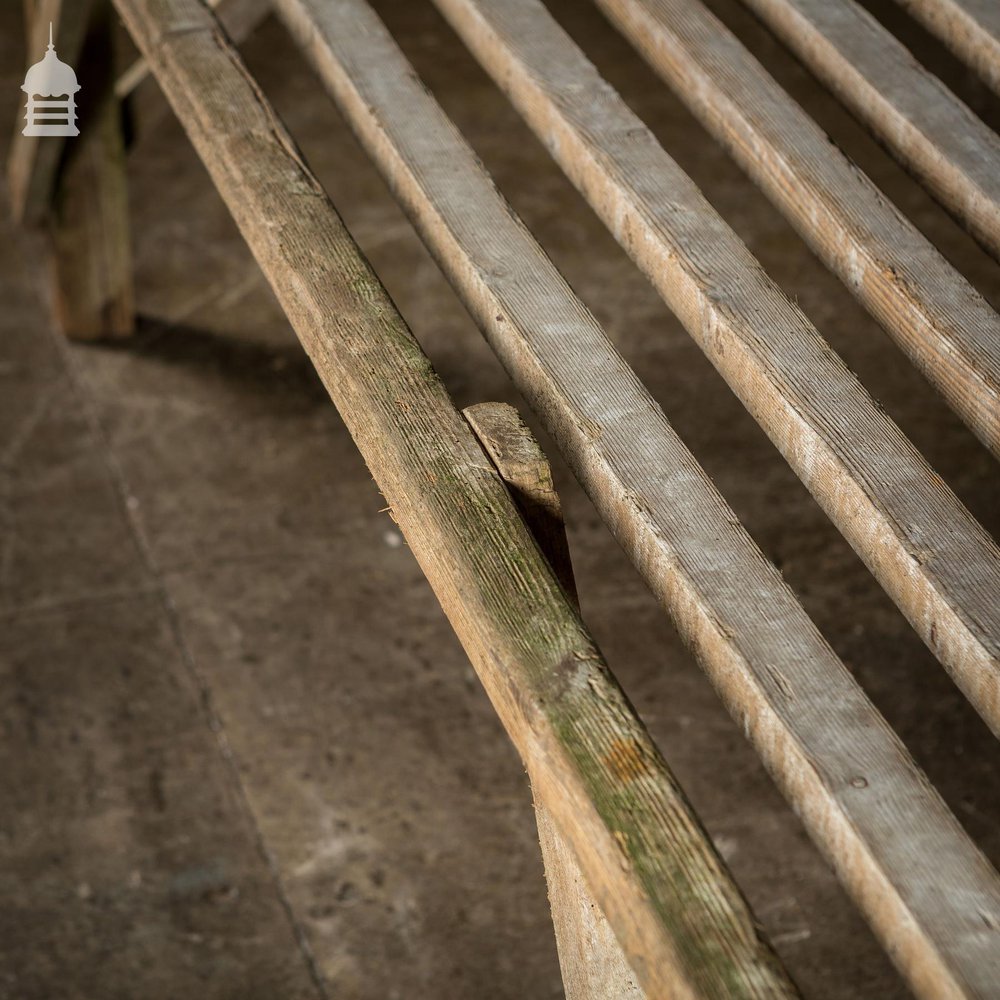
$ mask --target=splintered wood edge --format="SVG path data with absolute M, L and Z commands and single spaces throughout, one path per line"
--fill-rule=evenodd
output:
M 514 501 L 572 603 L 578 607 L 579 603 L 565 529 L 560 499 L 554 485 L 549 462 L 537 441 L 514 407 L 508 404 L 487 402 L 466 407 L 462 412 L 483 448 L 511 491 Z
M 547 803 L 648 993 L 680 997 L 775 997 L 796 995 L 772 952 L 762 941 L 745 903 L 536 546 L 498 476 L 289 136 L 217 22 L 197 0 L 115 0 L 116 6 L 191 139 L 330 393 L 528 768 L 535 791 Z

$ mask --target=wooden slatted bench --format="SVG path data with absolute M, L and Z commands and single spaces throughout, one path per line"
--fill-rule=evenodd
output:
M 559 511 L 544 455 L 511 409 L 487 403 L 459 413 L 226 33 L 242 38 L 272 7 L 281 17 L 523 395 L 686 642 L 915 993 L 926 998 L 1000 996 L 1000 880 L 667 421 L 664 413 L 506 201 L 366 0 L 113 0 L 145 60 L 118 80 L 101 83 L 103 125 L 58 174 L 53 150 L 17 141 L 9 164 L 18 217 L 37 221 L 54 204 L 63 328 L 72 336 L 122 335 L 130 328 L 122 148 L 110 109 L 151 69 L 211 175 L 358 445 L 522 758 L 532 785 L 568 997 L 772 997 L 797 995 L 722 861 L 580 619 Z M 996 735 L 1000 735 L 1000 552 L 992 540 L 538 0 L 433 0 L 686 328 Z M 699 0 L 594 0 L 741 165 L 994 455 L 1000 457 L 1000 317 L 824 134 Z M 1000 140 L 851 0 L 746 0 L 994 255 L 1000 245 Z M 993 82 L 996 20 L 977 0 L 909 0 L 917 14 Z M 94 0 L 86 33 L 82 3 L 28 0 L 30 25 L 53 19 L 66 46 L 81 53 L 109 38 L 106 0 Z M 91 200 L 83 222 L 59 216 L 59 193 L 82 172 L 109 196 Z M 88 245 L 112 265 L 81 283 L 72 263 Z

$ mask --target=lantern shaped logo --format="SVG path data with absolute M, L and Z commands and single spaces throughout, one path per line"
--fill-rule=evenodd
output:
M 81 89 L 73 68 L 58 59 L 52 40 L 52 26 L 50 22 L 49 42 L 48 49 L 43 59 L 28 69 L 22 89 L 28 95 L 26 118 L 27 124 L 23 131 L 24 136 L 50 136 L 69 137 L 78 136 L 75 96 Z

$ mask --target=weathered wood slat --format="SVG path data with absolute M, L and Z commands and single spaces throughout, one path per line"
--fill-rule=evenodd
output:
M 650 280 L 988 724 L 1000 735 L 1000 550 L 893 422 L 878 407 L 805 316 L 768 277 L 751 253 L 537 0 L 433 0 Z
M 608 922 L 590 892 L 575 859 L 543 801 L 535 799 L 535 813 L 566 1000 L 645 1000 L 645 996 Z M 576 590 L 559 499 L 545 455 L 514 407 L 501 403 L 481 403 L 462 410 L 484 450 L 505 483 L 517 507 L 568 596 L 576 603 Z
M 925 70 L 897 40 L 854 0 L 743 0 L 882 143 L 890 153 L 940 201 L 996 259 L 1000 259 L 1000 138 L 932 74 Z
M 543 803 L 536 802 L 536 819 L 556 937 L 565 1000 L 646 1000 L 647 995 L 641 988 L 616 939 L 610 926 L 592 897 L 579 867 Z
M 56 137 L 23 136 L 25 100 L 21 94 L 15 126 L 15 133 L 8 153 L 7 168 L 9 194 L 12 216 L 18 224 L 36 225 L 43 221 L 50 210 L 56 175 L 66 140 Z M 31 7 L 25 6 L 27 33 L 27 61 L 29 66 L 44 57 L 48 40 L 50 22 L 53 27 L 53 40 L 60 59 L 75 66 L 82 46 L 89 14 L 90 0 L 37 0 Z
M 231 40 L 238 44 L 244 41 L 268 15 L 271 9 L 271 0 L 206 0 L 207 5 L 214 10 L 220 22 L 226 30 Z M 115 92 L 119 99 L 126 99 L 149 74 L 149 68 L 144 59 L 139 58 L 117 79 L 115 86 Z
M 906 11 L 940 39 L 956 56 L 974 70 L 995 93 L 1000 95 L 1000 4 L 995 0 L 896 0 Z
M 598 4 L 698 118 L 774 202 L 823 261 L 835 272 L 995 456 L 1000 458 L 1000 316 L 827 137 L 716 16 L 698 0 L 596 0 Z
M 795 994 L 775 959 L 758 937 L 751 916 L 644 729 L 638 721 L 516 510 L 503 484 L 286 131 L 211 13 L 197 0 L 115 0 L 116 5 L 224 199 L 349 428 L 528 768 L 535 792 L 550 810 L 646 989 L 656 997 L 781 997 Z
M 660 409 L 496 189 L 474 153 L 417 77 L 380 21 L 363 0 L 278 0 L 276 10 L 304 47 L 335 100 L 522 392 L 545 424 L 611 529 L 665 606 L 808 827 L 907 974 L 930 996 L 960 995 L 964 974 L 948 968 L 983 963 L 990 940 L 969 941 L 980 934 L 965 893 L 984 893 L 985 912 L 997 912 L 996 878 L 854 681 L 823 640 L 773 566 L 769 564 L 668 423 Z M 940 885 L 956 886 L 954 894 L 929 895 L 922 888 L 929 863 L 941 874 Z M 913 830 L 913 841 L 898 837 L 899 829 Z M 860 779 L 873 790 L 864 794 L 854 783 Z M 980 970 L 981 982 L 1000 973 Z

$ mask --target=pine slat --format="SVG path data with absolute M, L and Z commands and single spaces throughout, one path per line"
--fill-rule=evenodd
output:
M 749 536 L 675 433 L 660 409 L 499 193 L 472 150 L 419 80 L 380 21 L 363 0 L 278 0 L 276 9 L 307 53 L 333 97 L 520 389 L 545 424 L 604 518 L 664 605 L 808 827 L 913 983 L 928 997 L 975 995 L 973 986 L 999 976 L 992 938 L 973 914 L 999 912 L 996 877 Z M 931 866 L 954 892 L 924 893 L 924 874 Z
M 1000 4 L 995 0 L 896 0 L 906 11 L 940 39 L 956 56 L 974 70 L 995 93 L 1000 95 Z
M 751 253 L 537 0 L 433 0 L 652 283 L 994 732 L 1000 735 L 1000 550 L 892 421 L 884 414 L 804 315 L 767 276 Z
M 528 768 L 535 793 L 545 802 L 649 994 L 674 997 L 790 997 L 795 993 L 757 933 L 749 913 L 651 741 L 636 718 L 512 503 L 508 492 L 284 128 L 209 10 L 197 0 L 115 0 L 116 5 L 224 199 L 349 428 Z
M 1000 138 L 943 84 L 916 61 L 909 51 L 855 0 L 743 0 L 916 178 L 944 205 L 995 258 L 1000 259 Z
M 830 140 L 701 0 L 596 0 L 599 5 L 696 116 L 786 216 L 821 259 L 834 271 L 990 450 L 1000 459 L 1000 316 Z

